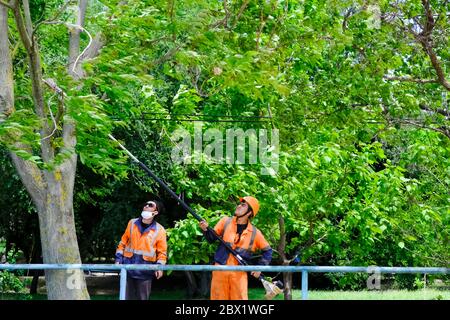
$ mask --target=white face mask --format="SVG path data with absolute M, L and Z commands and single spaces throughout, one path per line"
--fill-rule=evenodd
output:
M 147 211 L 142 211 L 141 215 L 142 217 L 142 218 L 146 219 L 150 219 L 154 217 L 157 213 L 156 211 L 151 212 Z

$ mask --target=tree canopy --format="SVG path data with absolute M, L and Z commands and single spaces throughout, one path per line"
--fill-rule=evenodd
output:
M 275 251 L 275 264 L 422 266 L 447 266 L 449 260 L 450 178 L 450 117 L 448 93 L 450 89 L 449 1 L 443 0 L 386 1 L 202 0 L 89 1 L 83 29 L 79 29 L 81 48 L 77 61 L 69 61 L 76 75 L 67 71 L 69 48 L 67 33 L 76 29 L 77 4 L 56 0 L 33 2 L 30 11 L 40 49 L 47 112 L 44 117 L 35 113 L 26 53 L 11 13 L 9 17 L 9 48 L 13 61 L 15 111 L 9 114 L 1 108 L 0 140 L 4 148 L 43 170 L 52 170 L 75 154 L 79 155 L 74 198 L 77 233 L 83 258 L 112 257 L 127 220 L 138 214 L 140 202 L 151 196 L 166 200 L 169 211 L 161 220 L 169 230 L 169 263 L 208 263 L 215 248 L 205 242 L 195 219 L 188 216 L 107 137 L 111 133 L 197 210 L 212 225 L 225 215 L 231 215 L 239 196 L 250 193 L 261 201 L 261 210 L 254 222 L 264 233 Z M 278 168 L 270 174 L 260 174 L 264 164 L 232 164 L 207 161 L 175 163 L 171 157 L 175 144 L 174 133 L 181 128 L 195 135 L 196 125 L 202 125 L 201 130 L 216 129 L 225 134 L 227 129 L 279 130 Z M 4 155 L 0 164 L 3 169 L 2 202 L 26 198 L 25 191 L 16 185 L 17 179 Z M 38 134 L 44 124 L 55 127 L 49 138 L 56 155 L 50 161 L 38 152 L 43 140 Z M 68 148 L 61 133 L 64 119 L 76 123 L 76 146 Z M 10 216 L 15 209 L 2 207 L 0 217 Z M 343 286 L 351 280 L 349 276 L 332 279 Z M 33 214 L 33 210 L 20 209 L 22 215 Z M 0 236 L 7 236 L 6 229 L 3 223 Z M 203 140 L 202 150 L 209 144 Z

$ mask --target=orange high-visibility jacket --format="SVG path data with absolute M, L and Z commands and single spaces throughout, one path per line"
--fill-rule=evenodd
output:
M 167 258 L 167 252 L 166 231 L 160 224 L 154 221 L 148 231 L 141 233 L 140 229 L 138 225 L 140 219 L 133 219 L 128 222 L 127 230 L 126 229 L 116 250 L 116 257 L 122 255 L 126 258 L 130 258 L 134 255 L 140 255 L 145 262 L 150 262 L 162 264 L 166 264 Z
M 270 263 L 272 256 L 272 249 L 260 231 L 253 225 L 249 221 L 246 229 L 242 233 L 240 237 L 237 231 L 237 217 L 223 217 L 216 225 L 214 229 L 218 235 L 222 236 L 223 240 L 229 244 L 234 250 L 238 252 L 241 257 L 248 261 L 256 250 L 262 250 L 262 257 L 259 259 L 258 264 L 263 265 L 267 265 Z M 224 265 L 237 265 L 239 264 L 235 257 L 221 244 L 217 250 L 214 258 L 215 262 Z M 215 238 L 207 233 L 206 236 L 207 240 L 211 242 L 215 241 Z

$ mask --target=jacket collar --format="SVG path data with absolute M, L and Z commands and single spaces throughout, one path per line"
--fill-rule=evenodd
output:
M 252 225 L 249 219 L 248 221 L 247 227 L 243 232 L 243 233 L 252 232 Z M 235 216 L 233 216 L 232 221 L 231 221 L 233 225 L 235 230 L 237 229 L 237 217 Z
M 142 222 L 141 224 L 142 219 L 140 216 L 135 222 L 135 224 L 139 229 L 141 233 L 144 233 L 150 230 L 156 230 L 156 223 L 157 223 L 154 219 L 152 222 L 148 227 L 144 228 L 143 227 Z

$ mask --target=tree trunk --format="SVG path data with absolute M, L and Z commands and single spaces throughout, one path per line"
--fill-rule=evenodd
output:
M 75 155 L 53 171 L 46 171 L 42 172 L 19 158 L 15 154 L 11 154 L 21 179 L 31 196 L 38 211 L 43 262 L 47 264 L 77 264 L 81 263 L 76 234 L 73 207 L 73 193 L 76 159 Z M 66 270 L 60 271 L 46 270 L 45 274 L 48 298 L 50 300 L 70 300 L 89 299 L 83 272 L 79 270 Z
M 280 240 L 277 247 L 280 257 L 282 261 L 282 265 L 289 265 L 290 261 L 287 259 L 286 252 L 286 236 L 285 223 L 284 219 L 281 214 L 278 219 L 279 228 L 280 232 Z M 292 273 L 287 273 L 283 273 L 284 293 L 284 300 L 292 300 Z
M 292 272 L 286 272 L 284 273 L 283 273 L 284 291 L 284 299 L 287 300 L 292 300 L 292 276 L 293 276 Z
M 45 263 L 62 263 L 77 264 L 81 263 L 76 234 L 72 200 L 73 196 L 73 184 L 75 172 L 74 163 L 71 163 L 67 168 L 57 169 L 52 172 L 46 172 L 47 188 L 44 200 L 45 205 L 39 208 L 40 233 L 41 237 L 43 259 Z M 45 274 L 48 297 L 49 300 L 67 299 L 74 300 L 89 299 L 83 272 L 79 270 L 47 270 Z
M 52 172 L 39 169 L 35 164 L 24 160 L 13 153 L 9 153 L 21 179 L 38 210 L 43 259 L 44 263 L 72 264 L 81 262 L 76 235 L 73 208 L 73 194 L 76 165 L 76 154 L 57 167 Z M 37 43 L 34 43 L 26 29 L 18 3 L 14 0 L 12 9 L 19 34 L 27 52 L 29 60 L 29 67 L 33 92 L 33 98 L 36 114 L 43 120 L 43 127 L 41 131 L 41 156 L 45 163 L 53 160 L 55 151 L 47 137 L 49 130 L 47 119 L 47 107 L 43 95 L 43 87 L 42 72 L 39 49 Z M 82 299 L 89 299 L 83 272 L 79 270 L 47 270 L 45 273 L 48 299 L 52 300 L 61 299 L 77 300 Z M 12 75 L 12 63 L 9 50 L 8 39 L 7 10 L 0 4 L 0 112 L 7 116 L 14 112 L 14 105 Z M 73 148 L 76 143 L 73 123 L 68 121 L 64 123 L 63 134 L 65 148 Z M 31 150 L 28 146 L 18 144 L 17 148 Z M 29 18 L 29 14 L 25 12 L 25 19 Z M 27 20 L 28 29 L 32 23 Z
M 65 263 L 77 264 L 81 262 L 75 230 L 75 226 L 72 206 L 61 207 L 56 204 L 46 207 L 44 213 L 40 213 L 39 218 L 41 226 L 42 250 L 44 263 Z M 83 272 L 79 269 L 75 270 L 46 270 L 45 275 L 48 297 L 49 300 L 74 300 L 89 299 Z M 47 199 L 52 203 L 60 201 L 61 197 L 55 198 L 49 195 Z

